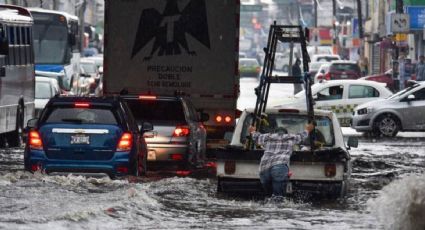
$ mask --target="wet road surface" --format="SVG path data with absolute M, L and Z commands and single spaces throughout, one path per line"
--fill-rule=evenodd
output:
M 398 220 L 393 216 L 400 217 L 399 210 L 388 210 L 396 201 L 406 205 L 410 203 L 425 214 L 425 207 L 421 208 L 421 194 L 415 195 L 417 199 L 405 200 L 404 195 L 425 190 L 424 176 L 425 166 L 425 138 L 400 138 L 373 140 L 361 138 L 359 148 L 351 150 L 353 163 L 352 186 L 346 199 L 334 200 L 317 200 L 313 199 L 299 200 L 288 199 L 281 203 L 274 203 L 262 198 L 228 197 L 216 194 L 216 182 L 214 178 L 164 177 L 153 176 L 133 184 L 126 180 L 111 180 L 107 178 L 86 178 L 79 176 L 50 176 L 37 173 L 33 174 L 23 171 L 23 149 L 0 149 L 0 229 L 158 229 L 175 228 L 179 229 L 196 228 L 254 229 L 275 228 L 316 229 L 330 228 L 335 229 L 382 229 L 396 226 L 405 220 Z M 403 217 L 411 221 L 412 217 Z

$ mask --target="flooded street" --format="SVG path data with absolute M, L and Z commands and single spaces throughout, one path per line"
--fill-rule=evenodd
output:
M 287 200 L 282 203 L 270 203 L 266 200 L 236 197 L 224 197 L 216 194 L 216 182 L 214 178 L 202 179 L 171 177 L 158 180 L 150 180 L 140 183 L 130 183 L 126 180 L 111 180 L 107 178 L 85 178 L 78 176 L 48 176 L 37 173 L 31 174 L 23 171 L 23 151 L 19 149 L 0 149 L 2 170 L 0 174 L 0 229 L 114 229 L 221 228 L 244 229 L 248 227 L 257 229 L 272 228 L 321 229 L 325 228 L 340 229 L 378 229 L 391 228 L 390 221 L 396 222 L 402 210 L 396 209 L 392 210 L 387 207 L 397 207 L 394 201 L 405 205 L 399 207 L 410 208 L 409 202 L 413 202 L 414 210 L 410 211 L 411 215 L 425 212 L 423 193 L 425 186 L 423 174 L 425 170 L 425 138 L 408 138 L 382 139 L 378 141 L 361 139 L 359 148 L 351 151 L 353 159 L 353 169 L 352 186 L 347 199 L 334 201 L 324 200 Z M 411 192 L 419 193 L 416 201 L 403 196 Z M 403 219 L 411 221 L 410 216 Z
M 343 128 L 344 136 L 353 135 L 359 136 L 359 147 L 350 151 L 353 162 L 353 170 L 350 190 L 347 197 L 341 200 L 288 199 L 281 203 L 272 203 L 262 198 L 228 197 L 216 194 L 216 181 L 214 177 L 196 179 L 188 177 L 147 177 L 143 182 L 131 183 L 126 180 L 111 180 L 107 178 L 86 178 L 78 176 L 47 176 L 39 173 L 33 174 L 23 171 L 23 149 L 0 149 L 0 229 L 190 229 L 261 229 L 268 228 L 291 229 L 412 229 L 423 229 L 425 225 L 421 217 L 425 211 L 425 138 L 422 133 L 400 133 L 397 138 L 383 139 L 366 139 L 351 129 Z M 254 104 L 252 88 L 256 85 L 256 79 L 241 79 L 241 98 L 239 108 L 248 107 Z M 275 98 L 288 95 L 293 92 L 290 86 L 285 90 L 275 94 Z

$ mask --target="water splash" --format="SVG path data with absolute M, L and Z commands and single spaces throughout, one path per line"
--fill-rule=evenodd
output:
M 402 229 L 421 230 L 425 229 L 425 220 L 424 216 L 425 210 L 425 175 L 411 175 L 395 181 L 383 188 L 378 197 L 368 201 L 368 208 L 382 223 L 386 229 Z

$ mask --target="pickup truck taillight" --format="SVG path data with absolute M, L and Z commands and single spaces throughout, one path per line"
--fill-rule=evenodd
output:
M 326 166 L 325 164 L 324 170 L 325 176 L 328 177 L 334 177 L 336 174 L 336 165 L 334 164 L 327 164 Z
M 173 133 L 173 137 L 182 137 L 189 136 L 190 132 L 190 130 L 188 126 L 177 126 L 174 131 Z

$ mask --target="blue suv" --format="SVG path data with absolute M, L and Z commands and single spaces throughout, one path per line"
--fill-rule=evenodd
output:
M 28 136 L 24 154 L 25 169 L 32 172 L 40 170 L 47 173 L 84 173 L 106 174 L 113 178 L 117 176 L 132 175 L 140 176 L 146 173 L 147 147 L 142 133 L 153 130 L 152 124 L 147 122 L 143 123 L 140 130 L 132 114 L 123 100 L 117 97 L 59 97 L 51 98 L 38 119 L 28 120 Z

